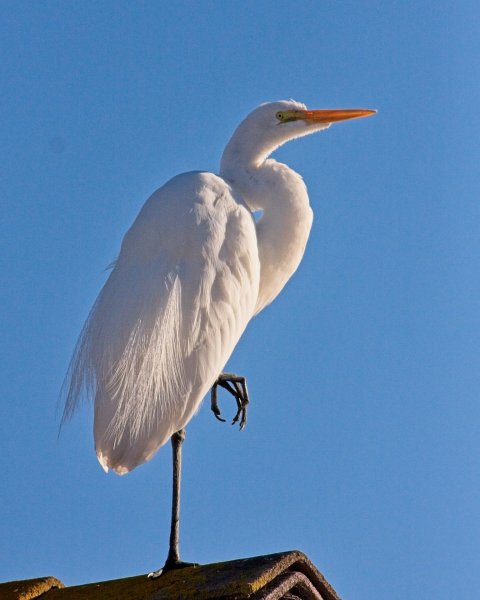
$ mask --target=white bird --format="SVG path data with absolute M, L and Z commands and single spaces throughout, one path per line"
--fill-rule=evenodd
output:
M 171 438 L 174 458 L 174 485 L 170 550 L 164 570 L 186 564 L 179 561 L 178 534 L 181 447 L 185 427 L 212 386 L 212 411 L 221 419 L 216 398 L 217 384 L 234 394 L 239 409 L 234 420 L 245 426 L 248 398 L 244 378 L 221 373 L 250 319 L 276 297 L 300 264 L 310 232 L 313 216 L 303 179 L 287 166 L 267 157 L 287 141 L 328 128 L 332 122 L 368 116 L 376 111 L 363 109 L 311 110 L 294 100 L 262 104 L 241 122 L 224 150 L 219 176 L 209 172 L 189 172 L 174 177 L 149 198 L 123 240 L 119 256 L 84 325 L 71 362 L 64 387 L 66 399 L 63 420 L 69 419 L 84 395 L 94 401 L 94 433 L 96 453 L 102 467 L 123 475 L 148 460 Z M 257 222 L 252 214 L 263 211 Z

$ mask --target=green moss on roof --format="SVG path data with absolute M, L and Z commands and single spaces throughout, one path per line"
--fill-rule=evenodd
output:
M 64 588 L 64 583 L 53 577 L 45 577 L 41 578 L 10 582 L 2 584 L 0 584 L 0 596 L 1 600 L 32 600 L 44 594 L 53 588 Z

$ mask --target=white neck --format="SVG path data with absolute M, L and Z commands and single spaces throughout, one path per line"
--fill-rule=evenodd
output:
M 264 213 L 256 225 L 259 256 L 261 268 L 260 289 L 255 313 L 257 313 L 274 299 L 283 288 L 298 266 L 304 253 L 312 224 L 313 214 L 310 207 L 306 188 L 301 177 L 287 166 L 265 157 L 279 145 L 274 143 L 273 147 L 254 145 L 246 153 L 244 145 L 240 150 L 234 136 L 223 153 L 220 174 L 244 200 L 252 211 L 260 210 Z

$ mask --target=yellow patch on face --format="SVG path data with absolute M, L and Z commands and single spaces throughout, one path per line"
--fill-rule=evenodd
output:
M 300 118 L 300 116 L 299 111 L 293 110 L 287 110 L 283 111 L 278 111 L 275 116 L 276 116 L 277 120 L 282 123 L 287 122 L 294 121 Z

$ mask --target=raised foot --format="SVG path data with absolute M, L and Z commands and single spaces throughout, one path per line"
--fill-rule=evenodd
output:
M 199 566 L 198 563 L 193 563 L 181 561 L 171 561 L 167 560 L 163 568 L 148 574 L 148 578 L 154 579 L 159 577 L 167 572 L 178 569 L 189 567 L 194 567 Z
M 227 373 L 222 373 L 212 386 L 211 393 L 211 409 L 217 419 L 225 423 L 225 419 L 221 416 L 221 412 L 218 405 L 217 391 L 218 385 L 227 391 L 235 398 L 237 405 L 237 412 L 232 422 L 232 425 L 239 422 L 240 431 L 246 426 L 247 418 L 247 410 L 249 402 L 249 396 L 245 377 Z

